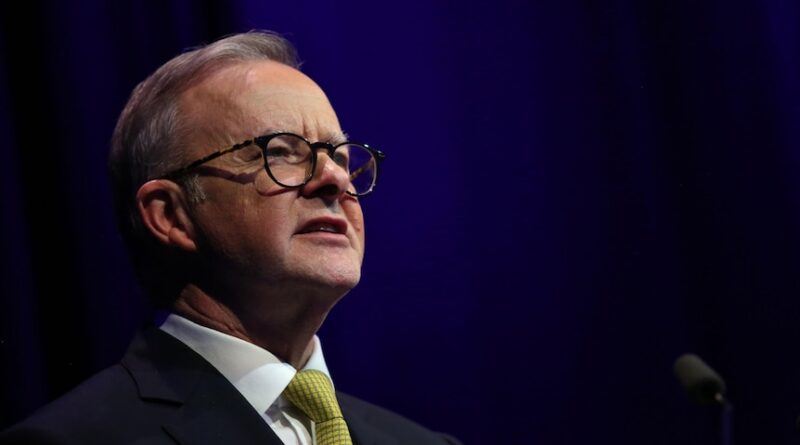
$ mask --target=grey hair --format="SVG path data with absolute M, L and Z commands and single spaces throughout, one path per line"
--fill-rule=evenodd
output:
M 160 178 L 186 163 L 184 151 L 176 142 L 189 131 L 178 106 L 178 99 L 184 91 L 219 70 L 241 62 L 255 60 L 273 60 L 298 69 L 299 64 L 294 46 L 282 37 L 269 31 L 253 31 L 230 36 L 179 55 L 164 64 L 134 89 L 119 118 L 112 137 L 109 164 L 113 197 L 118 223 L 140 279 L 145 288 L 155 278 L 146 276 L 159 256 L 152 251 L 159 248 L 144 226 L 137 209 L 136 195 L 141 185 L 150 180 Z M 182 182 L 191 202 L 202 200 L 203 194 L 195 175 L 189 175 Z

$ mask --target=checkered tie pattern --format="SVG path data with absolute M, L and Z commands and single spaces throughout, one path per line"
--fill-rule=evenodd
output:
M 350 434 L 335 396 L 331 381 L 324 373 L 314 370 L 306 370 L 297 373 L 282 395 L 312 420 L 314 424 L 317 445 L 352 445 Z

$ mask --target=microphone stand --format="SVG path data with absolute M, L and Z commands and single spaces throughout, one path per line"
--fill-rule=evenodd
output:
M 720 429 L 721 445 L 734 445 L 733 434 L 733 406 L 722 394 L 718 393 L 713 398 L 721 405 L 720 422 Z

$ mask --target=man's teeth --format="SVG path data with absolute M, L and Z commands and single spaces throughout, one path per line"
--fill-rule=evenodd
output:
M 306 232 L 312 232 L 317 231 L 334 233 L 338 233 L 338 232 L 334 226 L 328 225 L 319 225 L 317 226 L 313 226 L 307 229 Z

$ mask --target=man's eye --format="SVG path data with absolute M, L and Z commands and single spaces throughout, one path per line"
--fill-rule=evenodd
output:
M 333 159 L 336 164 L 342 167 L 348 168 L 347 167 L 349 162 L 349 158 L 348 154 L 337 151 L 337 152 L 334 153 L 334 157 Z
M 268 148 L 268 156 L 273 157 L 286 157 L 290 156 L 294 154 L 294 150 L 289 147 L 285 146 L 272 146 Z
M 289 145 L 274 145 L 267 148 L 267 158 L 269 165 L 273 166 L 282 165 L 304 165 L 310 161 L 310 150 L 302 150 L 302 147 L 296 147 Z

